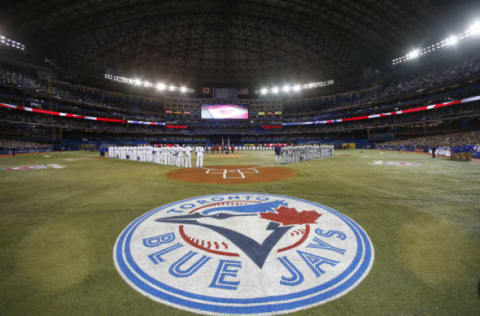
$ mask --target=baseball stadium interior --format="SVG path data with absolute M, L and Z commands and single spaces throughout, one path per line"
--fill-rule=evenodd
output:
M 479 315 L 480 307 L 480 2 L 435 0 L 401 1 L 304 1 L 300 0 L 70 1 L 48 0 L 40 1 L 4 1 L 0 6 L 0 243 L 2 258 L 0 265 L 0 315 L 186 315 L 197 314 L 400 315 Z M 293 231 L 305 237 L 277 256 L 240 247 L 240 239 L 210 226 L 192 228 L 184 215 L 157 219 L 160 236 L 143 239 L 144 250 L 131 246 L 133 255 L 170 245 L 151 261 L 158 267 L 166 260 L 177 260 L 166 278 L 157 275 L 161 294 L 137 284 L 133 276 L 142 274 L 122 267 L 122 256 L 111 256 L 133 221 L 149 211 L 182 200 L 230 192 L 253 192 L 285 196 L 284 205 L 271 211 L 254 211 L 248 200 L 240 212 L 256 212 L 263 221 L 299 205 L 298 198 L 338 215 L 353 222 L 352 236 L 368 234 L 362 245 L 376 250 L 361 256 L 366 268 L 362 275 L 298 301 L 300 294 L 338 279 L 342 260 L 318 252 L 308 257 L 302 251 L 328 239 L 335 232 L 348 240 L 350 234 L 321 223 L 326 213 L 303 222 L 291 219 L 281 225 L 306 225 Z M 257 290 L 244 288 L 241 271 L 260 269 L 270 275 L 278 274 L 287 290 L 265 277 Z M 204 255 L 189 269 L 183 271 L 175 254 L 174 237 L 194 254 Z M 187 276 L 206 286 L 191 289 L 195 299 L 177 292 L 176 276 L 183 292 Z M 359 246 L 335 244 L 335 256 L 357 250 Z M 220 207 L 214 203 L 191 216 L 206 216 Z M 217 238 L 223 251 L 210 249 L 208 238 Z M 279 245 L 286 242 L 272 220 L 268 229 L 278 233 Z M 181 223 L 178 234 L 159 230 Z M 221 262 L 215 272 L 204 272 L 212 261 Z M 233 301 L 240 298 L 256 302 L 247 306 Z M 263 306 L 260 302 L 273 297 L 277 303 Z M 217 303 L 201 303 L 204 294 Z M 141 261 L 139 269 L 154 269 Z

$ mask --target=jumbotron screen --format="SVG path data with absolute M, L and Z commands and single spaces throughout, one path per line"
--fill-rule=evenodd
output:
M 249 119 L 248 112 L 248 105 L 228 104 L 203 104 L 201 108 L 201 118 L 204 119 Z

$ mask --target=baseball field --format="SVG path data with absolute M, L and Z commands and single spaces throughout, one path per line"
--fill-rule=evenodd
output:
M 292 313 L 296 315 L 480 315 L 480 162 L 457 162 L 415 153 L 385 152 L 370 150 L 337 151 L 335 157 L 279 166 L 288 176 L 262 181 L 261 171 L 273 167 L 273 152 L 236 152 L 233 156 L 207 154 L 204 165 L 214 171 L 198 171 L 192 179 L 171 176 L 178 168 L 138 162 L 101 158 L 98 153 L 82 152 L 60 152 L 0 157 L 0 315 L 193 315 L 189 312 L 163 305 L 140 294 L 125 282 L 115 268 L 112 253 L 116 241 L 123 229 L 139 216 L 162 205 L 196 196 L 233 192 L 254 192 L 284 195 L 321 203 L 349 216 L 368 233 L 375 250 L 375 259 L 369 273 L 359 285 L 343 296 L 318 306 Z M 224 177 L 236 178 L 232 181 L 212 181 L 211 177 Z

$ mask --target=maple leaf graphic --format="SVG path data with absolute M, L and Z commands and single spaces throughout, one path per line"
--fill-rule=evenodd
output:
M 288 225 L 305 224 L 311 224 L 315 223 L 318 218 L 322 215 L 313 210 L 306 210 L 299 212 L 294 208 L 289 208 L 282 206 L 275 211 L 278 213 L 270 213 L 272 212 L 264 213 L 260 213 L 261 218 L 277 222 L 283 224 L 284 226 Z

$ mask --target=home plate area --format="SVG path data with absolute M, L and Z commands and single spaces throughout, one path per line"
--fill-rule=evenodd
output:
M 249 168 L 245 168 L 229 169 L 225 168 L 221 169 L 217 168 L 203 168 L 207 170 L 205 170 L 205 174 L 209 175 L 213 175 L 215 174 L 219 175 L 221 174 L 223 179 L 244 179 L 246 178 L 245 174 L 260 174 L 258 168 L 251 167 Z
M 295 172 L 291 169 L 285 167 L 265 166 L 252 166 L 232 165 L 222 166 L 209 166 L 202 168 L 184 168 L 171 171 L 167 175 L 168 178 L 185 182 L 198 183 L 211 183 L 230 184 L 253 183 L 279 181 L 295 176 Z

